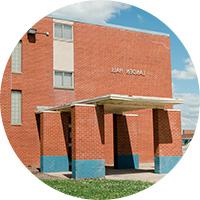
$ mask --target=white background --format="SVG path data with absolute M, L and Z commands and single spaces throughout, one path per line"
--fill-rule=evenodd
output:
M 77 2 L 79 1 L 65 0 L 8 0 L 0 1 L 0 72 L 1 78 L 8 58 L 17 42 L 22 36 L 33 24 L 46 15 L 54 10 L 73 2 Z M 199 57 L 200 47 L 200 31 L 199 24 L 200 14 L 199 9 L 200 7 L 197 0 L 184 1 L 154 0 L 121 0 L 121 2 L 125 2 L 139 7 L 153 14 L 170 27 L 177 35 L 181 40 L 190 54 L 199 76 L 199 71 L 200 61 Z M 0 130 L 0 199 L 18 199 L 22 200 L 29 199 L 42 199 L 55 200 L 66 199 L 67 196 L 52 189 L 41 182 L 30 173 L 19 160 L 10 146 L 1 123 Z M 160 199 L 164 200 L 175 199 L 190 199 L 195 200 L 200 198 L 200 164 L 199 124 L 194 138 L 188 150 L 183 158 L 175 168 L 164 178 L 152 187 L 129 198 L 140 199 Z

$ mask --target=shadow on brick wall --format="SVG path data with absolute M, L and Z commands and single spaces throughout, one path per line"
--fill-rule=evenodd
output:
M 157 109 L 153 110 L 153 121 L 154 139 L 154 151 L 155 153 L 158 149 L 159 144 L 168 144 L 173 143 L 172 134 L 172 132 L 170 126 L 169 117 L 167 112 L 163 110 L 155 110 Z M 162 116 L 159 116 L 160 112 L 162 112 Z
M 133 148 L 131 145 L 130 136 L 130 132 L 128 128 L 126 116 L 113 114 L 113 120 L 114 140 L 114 164 L 115 168 L 120 168 L 118 167 L 122 164 L 120 160 L 124 158 L 122 157 L 123 155 L 127 162 L 127 156 L 130 156 L 130 159 L 128 159 L 129 164 L 127 165 L 132 166 L 134 165 L 132 157 L 133 152 Z
M 105 144 L 105 127 L 104 114 L 104 110 L 103 105 L 99 106 L 96 106 L 96 112 L 98 124 L 99 132 L 100 132 L 101 142 L 103 144 Z

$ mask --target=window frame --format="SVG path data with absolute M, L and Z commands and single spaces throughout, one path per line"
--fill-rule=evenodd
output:
M 53 72 L 53 87 L 56 89 L 70 90 L 74 90 L 74 72 L 72 71 L 68 71 L 58 70 L 54 69 Z M 64 73 L 66 73 L 71 74 L 71 78 L 72 82 L 71 85 L 73 86 L 69 87 L 71 86 L 65 86 L 63 85 Z M 62 73 L 62 86 L 56 86 L 55 81 L 55 73 L 58 72 Z
M 56 40 L 68 42 L 73 42 L 73 26 L 74 25 L 60 22 L 54 22 L 53 25 L 53 31 L 54 35 L 53 33 L 54 37 L 55 41 Z M 63 27 L 66 26 L 70 26 L 71 28 L 71 39 L 65 39 L 63 36 L 63 32 L 64 28 Z M 56 24 L 60 24 L 62 27 L 62 32 L 61 33 L 62 37 L 56 37 L 55 30 L 55 26 Z
M 15 47 L 12 52 L 11 57 L 11 73 L 16 74 L 21 74 L 22 72 L 22 65 L 23 57 L 22 59 L 23 51 L 23 45 L 22 40 L 20 40 Z M 17 71 L 13 70 L 13 55 L 14 51 L 17 46 L 18 45 L 20 44 L 20 54 L 21 52 L 20 59 L 20 71 Z
M 23 106 L 22 99 L 23 98 L 22 91 L 20 90 L 11 90 L 11 95 L 10 96 L 11 102 L 9 103 L 11 103 L 10 106 L 11 104 L 10 111 L 10 122 L 12 126 L 21 126 L 22 124 L 22 104 Z M 12 112 L 13 114 L 12 110 L 13 106 L 12 108 L 13 103 L 12 102 L 13 102 L 12 95 L 15 91 L 16 92 L 20 94 L 20 105 L 21 103 L 20 108 L 21 108 L 20 111 L 20 122 L 15 122 L 13 121 L 13 117 Z

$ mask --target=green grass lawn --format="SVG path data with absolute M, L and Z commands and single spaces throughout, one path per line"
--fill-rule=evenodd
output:
M 87 199 L 110 199 L 123 197 L 134 194 L 147 188 L 151 186 L 153 183 L 137 181 L 121 180 L 108 180 L 104 179 L 86 180 L 53 180 L 41 179 L 42 181 L 51 187 L 59 191 L 70 195 Z

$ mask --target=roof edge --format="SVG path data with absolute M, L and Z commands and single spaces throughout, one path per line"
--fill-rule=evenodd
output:
M 60 20 L 64 20 L 72 22 L 76 22 L 86 24 L 90 24 L 99 26 L 103 26 L 113 28 L 125 30 L 129 30 L 130 31 L 144 33 L 153 35 L 157 35 L 161 36 L 170 37 L 170 34 L 162 32 L 157 31 L 153 31 L 145 29 L 141 29 L 132 27 L 128 27 L 115 24 L 104 23 L 100 24 L 91 22 L 87 22 L 76 20 L 70 19 L 56 15 L 50 14 L 48 15 L 47 16 L 47 17 Z
M 161 103 L 158 101 L 162 101 L 162 104 L 170 104 L 174 105 L 176 104 L 180 104 L 184 103 L 184 101 L 183 99 L 173 98 L 157 97 L 151 96 L 134 96 L 115 94 L 107 94 L 109 95 L 105 95 L 96 97 L 89 99 L 85 99 L 77 101 L 71 102 L 65 104 L 49 107 L 48 107 L 45 109 L 43 109 L 43 111 L 48 110 L 61 110 L 64 108 L 69 108 L 75 105 L 79 105 L 83 104 L 92 105 L 100 103 L 101 101 L 114 100 L 119 100 L 132 101 L 141 102 L 145 102 L 148 100 L 149 100 L 155 103 L 156 102 Z M 41 107 L 40 105 L 38 108 Z M 42 107 L 44 108 L 44 106 Z

